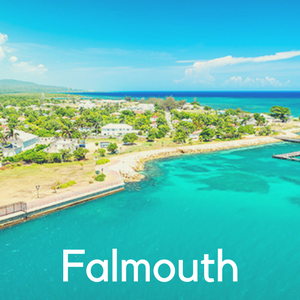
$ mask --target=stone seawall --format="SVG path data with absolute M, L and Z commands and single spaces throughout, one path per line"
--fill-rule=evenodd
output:
M 144 169 L 144 165 L 147 161 L 151 160 L 177 156 L 184 154 L 202 153 L 225 150 L 234 149 L 244 147 L 248 147 L 281 142 L 281 141 L 271 137 L 257 137 L 257 138 L 213 143 L 197 145 L 195 146 L 184 146 L 173 148 L 168 148 L 137 153 L 121 158 L 119 168 L 120 168 L 120 172 L 125 182 L 136 182 L 142 180 L 145 176 L 137 172 Z

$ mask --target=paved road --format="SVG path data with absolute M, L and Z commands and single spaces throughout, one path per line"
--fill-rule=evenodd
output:
M 169 128 L 170 126 L 171 131 L 174 131 L 174 129 L 171 122 L 171 116 L 170 112 L 166 112 L 166 115 L 165 116 L 168 123 Z

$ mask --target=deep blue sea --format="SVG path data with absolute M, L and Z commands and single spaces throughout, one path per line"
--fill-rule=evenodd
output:
M 159 97 L 163 98 L 169 96 L 173 96 L 177 100 L 186 99 L 189 103 L 196 97 L 201 105 L 208 105 L 215 109 L 240 108 L 245 111 L 254 112 L 268 112 L 272 106 L 277 105 L 290 108 L 293 116 L 298 117 L 300 114 L 300 91 L 278 92 L 176 92 L 172 91 L 162 92 L 144 92 L 128 91 L 126 92 L 93 93 L 80 93 L 81 95 L 99 98 L 122 99 L 126 96 L 130 96 L 137 99 L 153 97 Z
M 20 299 L 24 300 L 43 299 L 98 299 L 171 300 L 175 299 L 274 300 L 278 299 L 291 300 L 300 299 L 300 163 L 273 159 L 272 154 L 299 150 L 299 144 L 280 144 L 197 155 L 189 155 L 150 162 L 144 172 L 148 177 L 140 183 L 127 184 L 126 191 L 77 206 L 0 231 L 0 300 Z M 63 283 L 62 276 L 63 249 L 85 249 L 86 255 L 71 256 L 71 260 L 84 262 L 84 266 L 93 259 L 111 259 L 112 248 L 117 248 L 119 259 L 147 259 L 152 267 L 159 259 L 168 259 L 176 265 L 179 259 L 183 259 L 185 277 L 191 275 L 193 259 L 201 261 L 204 254 L 209 254 L 211 259 L 217 260 L 217 248 L 223 248 L 224 258 L 234 260 L 239 269 L 239 281 L 232 283 L 232 272 L 230 268 L 224 269 L 224 282 L 207 283 L 203 278 L 203 267 L 199 264 L 199 281 L 190 283 L 180 281 L 176 272 L 174 279 L 167 283 L 158 282 L 151 273 L 151 282 L 145 283 L 142 268 L 139 282 L 132 282 L 132 272 L 128 272 L 128 282 L 121 282 L 120 264 L 118 268 L 118 283 L 111 282 L 111 271 L 107 283 L 94 283 L 88 280 L 84 268 L 70 269 L 69 283 Z M 216 266 L 210 266 L 210 277 L 217 278 Z M 102 274 L 96 266 L 93 271 L 95 276 Z M 167 274 L 167 270 L 162 267 L 161 274 Z

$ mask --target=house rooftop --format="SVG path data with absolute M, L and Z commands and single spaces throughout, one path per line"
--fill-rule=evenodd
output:
M 102 127 L 102 130 L 104 127 L 104 129 L 109 128 L 113 128 L 115 129 L 122 128 L 126 127 L 124 128 L 131 128 L 133 127 L 127 124 L 115 124 L 111 123 L 109 124 L 108 124 Z
M 31 140 L 35 138 L 37 138 L 37 136 L 33 134 L 25 132 L 24 131 L 14 130 L 15 136 L 16 134 L 16 139 L 18 139 L 24 142 Z

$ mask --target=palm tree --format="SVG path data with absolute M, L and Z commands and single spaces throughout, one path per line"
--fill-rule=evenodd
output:
M 76 128 L 72 127 L 72 124 L 70 124 L 66 123 L 63 127 L 61 132 L 64 137 L 66 136 L 70 138 L 72 138 L 72 134 L 74 133 L 75 129 Z
M 242 119 L 241 124 L 245 124 L 248 120 L 250 120 L 251 117 L 248 115 L 246 116 Z
M 16 139 L 19 134 L 14 131 L 14 129 L 10 129 L 10 131 L 6 134 L 5 139 L 7 140 L 11 138 L 12 139 Z
M 53 185 L 52 188 L 54 191 L 54 193 L 57 193 L 57 189 L 61 183 L 60 181 L 56 181 Z
M 81 135 L 84 140 L 84 142 L 87 138 L 89 134 L 90 133 L 86 131 L 81 134 Z
M 71 151 L 70 149 L 62 149 L 58 152 L 60 152 L 62 156 L 62 160 L 65 161 L 66 161 L 70 160 L 72 156 Z
M 91 121 L 93 125 L 96 130 L 97 134 L 99 132 L 99 128 L 101 127 L 102 118 L 98 116 L 94 118 L 91 120 Z
M 6 143 L 7 141 L 6 137 L 3 132 L 0 132 L 0 141 L 1 139 L 2 143 Z

